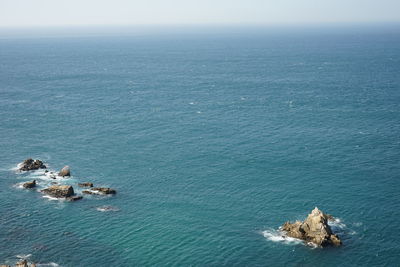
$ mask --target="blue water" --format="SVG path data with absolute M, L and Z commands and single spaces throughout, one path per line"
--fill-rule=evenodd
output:
M 369 27 L 344 29 L 224 29 L 140 32 L 105 33 L 38 36 L 2 35 L 0 41 L 0 263 L 14 263 L 19 255 L 31 255 L 28 259 L 41 263 L 56 263 L 61 266 L 282 266 L 398 266 L 400 262 L 400 27 Z M 19 173 L 12 168 L 27 157 L 43 159 L 52 171 L 70 165 L 73 177 L 64 181 L 77 187 L 75 183 L 90 181 L 97 185 L 115 188 L 118 193 L 111 197 L 89 197 L 73 203 L 48 199 L 38 192 L 19 188 L 19 183 L 37 178 L 41 188 L 47 185 L 40 173 Z M 336 228 L 344 244 L 341 248 L 313 249 L 297 242 L 281 241 L 276 229 L 286 221 L 304 218 L 316 206 L 338 218 Z M 109 204 L 119 211 L 101 212 L 96 208 Z

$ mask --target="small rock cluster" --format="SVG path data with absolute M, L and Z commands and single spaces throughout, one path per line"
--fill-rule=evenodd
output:
M 332 219 L 332 216 L 325 214 L 316 207 L 308 216 L 303 222 L 297 221 L 293 223 L 287 222 L 280 229 L 285 232 L 287 236 L 300 239 L 309 242 L 318 246 L 323 247 L 331 245 L 336 246 L 340 246 L 342 243 L 338 236 L 332 232 L 331 228 L 328 224 L 328 219 Z
M 53 197 L 58 198 L 64 198 L 69 201 L 73 201 L 80 200 L 84 196 L 76 195 L 72 186 L 70 185 L 53 185 L 49 187 L 41 190 L 41 192 Z M 78 186 L 83 187 L 88 187 L 91 189 L 82 191 L 82 193 L 86 194 L 97 195 L 101 195 L 116 194 L 116 190 L 110 188 L 102 187 L 94 187 L 93 183 L 89 182 L 79 183 Z M 31 157 L 20 164 L 19 171 L 28 171 L 46 168 L 42 161 L 38 160 L 39 159 L 33 160 Z M 63 177 L 67 177 L 71 176 L 70 166 L 64 166 L 60 171 L 57 176 Z M 36 180 L 32 180 L 34 181 L 27 182 L 23 184 L 23 187 L 29 189 L 36 187 Z M 50 172 L 50 178 L 57 179 L 56 173 Z M 46 169 L 45 173 L 49 173 Z

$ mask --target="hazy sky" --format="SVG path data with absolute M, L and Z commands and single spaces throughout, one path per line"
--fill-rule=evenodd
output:
M 71 25 L 119 25 L 142 24 L 279 24 L 365 22 L 400 22 L 400 0 L 140 0 L 0 0 L 0 27 L 19 26 L 48 26 Z

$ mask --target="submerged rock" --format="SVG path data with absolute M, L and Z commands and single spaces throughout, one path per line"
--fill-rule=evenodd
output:
M 78 186 L 81 187 L 93 187 L 93 183 L 87 182 L 83 183 L 78 183 Z
M 304 241 L 313 243 L 319 246 L 324 247 L 328 245 L 341 246 L 341 241 L 337 235 L 333 234 L 331 229 L 328 223 L 328 216 L 321 211 L 316 207 L 308 216 L 303 222 L 297 221 L 293 223 L 287 222 L 283 225 L 281 229 L 286 232 L 287 236 L 304 240 Z
M 38 160 L 39 159 L 34 160 L 31 158 L 29 158 L 25 160 L 24 161 L 21 165 L 19 169 L 21 171 L 27 171 L 41 169 L 45 169 L 46 167 L 43 163 L 42 161 Z
M 91 190 L 86 190 L 82 191 L 82 193 L 89 194 L 103 195 L 106 194 L 116 194 L 116 190 L 109 188 L 98 187 L 96 188 L 91 188 Z
M 80 196 L 76 196 L 78 195 L 74 196 L 68 197 L 66 199 L 69 201 L 75 201 L 80 200 L 84 197 Z
M 45 193 L 51 196 L 59 198 L 65 198 L 70 197 L 74 195 L 74 191 L 72 186 L 66 185 L 54 185 L 42 190 L 41 192 Z
M 116 207 L 110 206 L 100 206 L 102 207 L 97 207 L 96 210 L 103 212 L 108 212 L 113 211 L 115 212 L 120 210 Z
M 23 186 L 25 188 L 32 188 L 36 187 L 36 180 L 32 180 L 34 181 L 24 183 Z
M 70 167 L 68 166 L 66 166 L 62 168 L 58 175 L 63 177 L 67 176 L 70 176 Z

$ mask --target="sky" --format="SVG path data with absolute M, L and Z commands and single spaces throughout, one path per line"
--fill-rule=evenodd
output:
M 400 22 L 400 0 L 0 0 L 0 27 L 70 26 L 115 25 L 222 25 L 230 24 L 241 25 L 261 25 L 341 23 L 355 23 Z

